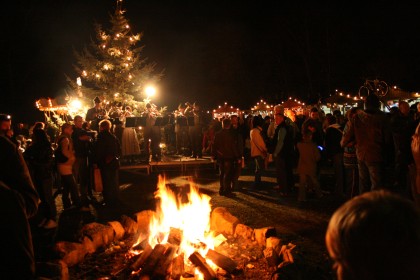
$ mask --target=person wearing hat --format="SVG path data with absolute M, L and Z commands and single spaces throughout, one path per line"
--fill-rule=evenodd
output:
M 99 97 L 97 95 L 93 100 L 95 104 L 93 108 L 88 109 L 85 120 L 91 123 L 91 129 L 98 131 L 99 127 L 98 128 L 99 119 L 103 119 L 101 118 L 106 115 L 105 109 L 101 107 L 101 101 Z
M 31 231 L 28 219 L 34 216 L 38 212 L 39 196 L 33 184 L 26 164 L 21 154 L 16 145 L 5 135 L 11 126 L 11 116 L 0 113 L 0 213 L 2 213 L 0 220 L 0 238 L 5 241 L 2 245 L 0 252 L 0 269 L 2 279 L 35 279 L 35 259 Z

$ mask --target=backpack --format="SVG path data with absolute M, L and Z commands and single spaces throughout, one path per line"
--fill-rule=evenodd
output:
M 61 141 L 66 137 L 62 137 L 57 143 L 57 146 L 55 150 L 54 151 L 54 155 L 56 163 L 63 163 L 67 162 L 68 158 L 62 152 Z

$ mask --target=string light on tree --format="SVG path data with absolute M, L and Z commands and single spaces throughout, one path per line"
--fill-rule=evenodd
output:
M 144 102 L 135 100 L 149 83 L 157 84 L 162 77 L 162 73 L 156 73 L 155 68 L 155 63 L 146 63 L 147 59 L 142 53 L 143 47 L 140 45 L 142 37 L 142 33 L 134 33 L 132 27 L 125 16 L 125 12 L 122 0 L 116 0 L 116 7 L 114 13 L 110 15 L 110 28 L 105 28 L 100 24 L 95 24 L 95 31 L 96 35 L 93 43 L 86 47 L 80 52 L 75 51 L 75 56 L 77 61 L 75 69 L 80 75 L 83 85 L 79 86 L 70 77 L 67 80 L 75 93 L 79 87 L 83 92 L 84 103 L 90 103 L 97 95 L 111 104 L 115 101 L 122 102 L 127 105 L 138 109 L 133 112 L 136 116 L 145 110 L 145 106 Z M 113 95 L 116 91 L 120 94 L 117 96 Z M 78 98 L 83 98 L 79 94 Z

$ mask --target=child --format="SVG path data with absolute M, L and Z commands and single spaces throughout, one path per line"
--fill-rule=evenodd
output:
M 319 150 L 315 143 L 312 140 L 312 133 L 310 130 L 306 130 L 303 134 L 302 141 L 297 143 L 297 147 L 299 154 L 299 158 L 297 170 L 299 175 L 299 188 L 298 201 L 302 202 L 306 201 L 306 184 L 313 187 L 318 198 L 323 196 L 322 195 L 319 182 L 317 178 L 317 162 L 321 159 L 321 155 Z

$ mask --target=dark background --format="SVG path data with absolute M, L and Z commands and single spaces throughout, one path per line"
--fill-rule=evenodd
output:
M 261 99 L 271 102 L 278 102 L 290 96 L 311 103 L 332 93 L 337 89 L 355 93 L 365 79 L 379 78 L 408 91 L 420 90 L 419 69 L 420 53 L 419 49 L 420 37 L 419 4 L 406 5 L 402 3 L 357 5 L 347 1 L 333 6 L 321 3 L 307 4 L 290 1 L 215 1 L 152 1 L 126 0 L 123 4 L 132 29 L 136 33 L 143 32 L 144 57 L 157 64 L 157 71 L 164 70 L 164 76 L 159 86 L 159 91 L 154 101 L 159 106 L 168 106 L 168 110 L 174 110 L 180 102 L 199 102 L 207 109 L 212 109 L 225 102 L 241 109 L 248 109 Z M 95 36 L 93 25 L 96 21 L 106 27 L 109 23 L 109 15 L 114 12 L 116 4 L 115 0 L 55 0 L 39 1 L 19 0 L 10 2 L 1 19 L 1 74 L 0 79 L 1 93 L 0 112 L 12 113 L 15 119 L 30 121 L 44 118 L 35 108 L 35 100 L 44 97 L 55 97 L 62 96 L 67 85 L 64 74 L 75 78 L 79 75 L 73 72 L 74 57 L 73 50 L 82 50 Z

